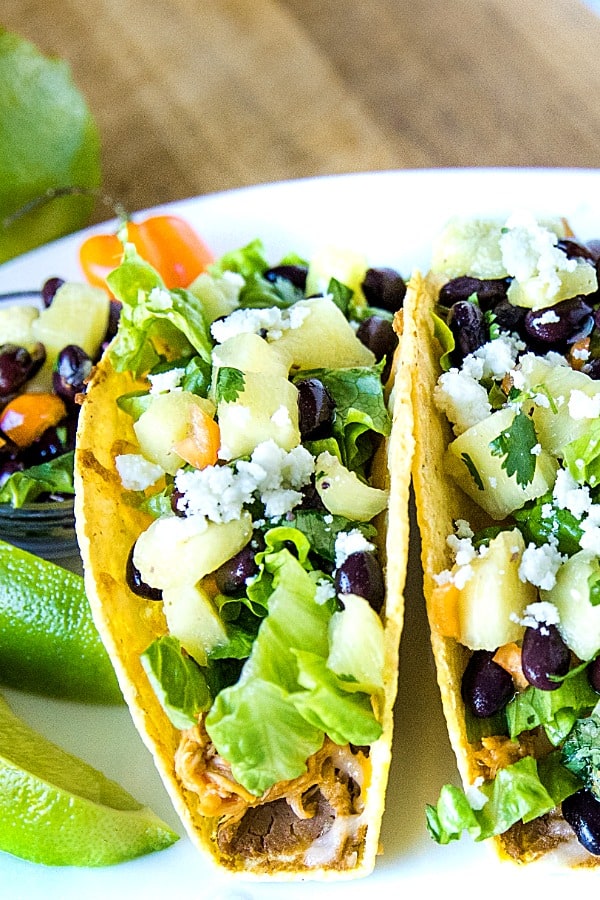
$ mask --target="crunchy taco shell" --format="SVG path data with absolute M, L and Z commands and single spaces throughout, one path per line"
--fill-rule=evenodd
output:
M 226 869 L 245 875 L 280 879 L 354 877 L 370 874 L 380 849 L 379 838 L 391 752 L 393 709 L 397 686 L 399 641 L 403 622 L 403 594 L 408 547 L 408 499 L 413 443 L 409 361 L 400 347 L 395 383 L 389 397 L 394 416 L 391 437 L 380 449 L 375 458 L 378 485 L 390 487 L 389 509 L 379 518 L 380 550 L 386 572 L 384 699 L 378 716 L 384 731 L 366 754 L 359 748 L 339 748 L 326 738 L 324 747 L 309 762 L 307 775 L 302 782 L 279 785 L 250 810 L 248 833 L 261 829 L 260 816 L 270 818 L 275 825 L 262 835 L 260 850 L 239 837 L 241 829 L 234 827 L 232 838 L 219 815 L 210 815 L 215 783 L 197 784 L 192 791 L 185 766 L 196 764 L 206 738 L 201 727 L 182 734 L 168 719 L 141 666 L 140 655 L 154 638 L 167 632 L 161 603 L 143 600 L 128 589 L 125 576 L 127 557 L 134 542 L 151 520 L 128 503 L 115 466 L 114 457 L 137 446 L 130 418 L 118 409 L 116 398 L 138 386 L 128 375 L 115 372 L 106 356 L 96 369 L 81 408 L 76 456 L 76 512 L 77 532 L 84 566 L 86 588 L 97 627 L 110 655 L 136 727 L 150 751 L 175 808 L 193 843 Z M 353 777 L 364 780 L 360 793 L 360 815 L 344 816 L 345 784 Z M 292 837 L 282 844 L 270 839 L 280 818 Z M 238 823 L 249 808 L 236 797 Z M 321 819 L 321 807 L 328 809 L 328 815 Z
M 452 556 L 445 538 L 454 532 L 457 520 L 467 520 L 475 531 L 491 523 L 484 513 L 444 470 L 444 453 L 453 436 L 449 422 L 433 403 L 434 388 L 442 371 L 440 361 L 443 350 L 434 333 L 433 313 L 443 279 L 436 275 L 423 276 L 416 272 L 409 283 L 404 306 L 406 355 L 413 361 L 412 390 L 415 436 L 415 452 L 413 460 L 413 485 L 416 499 L 417 519 L 421 537 L 424 590 L 439 688 L 449 736 L 464 787 L 472 786 L 496 765 L 505 765 L 502 744 L 470 743 L 467 737 L 464 702 L 461 697 L 461 682 L 470 651 L 453 638 L 444 636 L 432 601 L 435 585 L 434 576 L 452 566 Z M 585 852 L 563 819 L 558 808 L 525 824 L 518 822 L 504 833 L 490 839 L 500 857 L 520 863 L 530 863 L 542 858 L 562 866 L 592 866 L 600 864 L 600 859 Z M 511 742 L 510 752 L 520 753 L 519 744 Z M 524 744 L 523 753 L 529 752 Z

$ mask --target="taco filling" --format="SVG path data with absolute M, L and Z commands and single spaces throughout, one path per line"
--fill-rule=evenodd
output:
M 496 837 L 502 856 L 528 862 L 550 853 L 571 865 L 595 865 L 600 857 L 600 386 L 600 343 L 597 245 L 577 241 L 565 220 L 540 221 L 523 212 L 504 220 L 450 221 L 434 248 L 432 270 L 426 280 L 416 279 L 410 294 L 411 316 L 426 347 L 417 375 L 417 456 L 415 483 L 424 548 L 425 589 L 444 707 L 465 790 L 447 784 L 436 805 L 428 809 L 428 828 L 437 842 L 448 843 L 467 831 L 477 840 Z
M 369 872 L 375 856 L 389 759 L 407 535 L 408 466 L 397 484 L 389 479 L 388 459 L 394 411 L 390 372 L 399 341 L 391 322 L 404 297 L 404 284 L 397 272 L 371 269 L 354 254 L 325 253 L 309 264 L 295 256 L 269 267 L 260 241 L 220 258 L 186 289 L 167 290 L 157 272 L 127 243 L 123 261 L 106 281 L 122 307 L 119 329 L 85 396 L 78 446 L 79 498 L 78 528 L 93 607 L 135 718 L 191 835 L 229 869 L 266 873 Z M 393 560 L 385 550 L 389 519 L 398 519 Z M 410 458 L 410 422 L 401 449 Z

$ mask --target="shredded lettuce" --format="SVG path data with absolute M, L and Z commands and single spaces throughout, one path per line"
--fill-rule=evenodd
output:
M 230 763 L 234 777 L 253 794 L 259 795 L 276 782 L 297 777 L 305 771 L 307 758 L 321 746 L 327 732 L 339 743 L 367 743 L 379 737 L 381 728 L 374 715 L 367 695 L 347 690 L 342 680 L 325 667 L 329 652 L 328 632 L 334 604 L 320 604 L 315 601 L 315 581 L 288 549 L 264 554 L 263 564 L 273 578 L 273 591 L 268 601 L 269 615 L 264 619 L 238 682 L 219 693 L 206 719 L 206 728 L 218 751 Z
M 600 484 L 600 423 L 597 419 L 589 424 L 584 435 L 566 444 L 564 448 L 564 463 L 572 477 L 580 484 L 587 484 L 594 488 Z
M 31 466 L 25 470 L 14 472 L 0 488 L 0 503 L 6 503 L 18 508 L 37 499 L 43 494 L 61 494 L 74 495 L 73 471 L 74 451 L 68 452 L 40 464 Z
M 212 700 L 205 675 L 202 670 L 192 658 L 182 652 L 181 644 L 176 638 L 167 635 L 154 640 L 139 658 L 152 686 L 171 722 L 176 728 L 185 729 L 196 726 L 199 713 L 208 709 Z
M 205 320 L 201 301 L 192 292 L 182 289 L 167 290 L 158 272 L 141 258 L 132 244 L 126 244 L 122 263 L 108 275 L 107 282 L 115 296 L 122 304 L 118 331 L 109 351 L 110 359 L 117 371 L 129 370 L 136 376 L 144 375 L 165 357 L 172 359 L 195 354 L 210 363 L 212 345 Z
M 499 770 L 494 780 L 484 783 L 479 789 L 484 805 L 479 809 L 474 809 L 463 792 L 453 785 L 444 785 L 436 806 L 428 806 L 426 813 L 429 833 L 437 843 L 446 844 L 461 837 L 466 830 L 475 841 L 481 841 L 502 833 L 521 820 L 525 823 L 545 814 L 581 787 L 580 780 L 561 764 L 559 754 L 555 752 L 538 762 L 531 756 L 524 757 L 511 765 Z
M 335 410 L 332 432 L 341 452 L 342 462 L 351 471 L 359 472 L 373 453 L 373 439 L 375 435 L 388 436 L 391 428 L 391 420 L 384 398 L 381 378 L 382 364 L 371 367 L 355 367 L 343 369 L 319 369 L 302 371 L 297 380 L 315 377 L 322 381 L 334 400 Z
M 538 726 L 543 726 L 550 741 L 555 746 L 561 743 L 570 732 L 575 722 L 581 715 L 589 713 L 596 704 L 598 697 L 589 684 L 586 672 L 580 669 L 571 677 L 565 679 L 555 691 L 546 691 L 531 687 L 516 694 L 506 707 L 506 714 L 510 737 L 514 739 L 524 731 L 530 730 Z

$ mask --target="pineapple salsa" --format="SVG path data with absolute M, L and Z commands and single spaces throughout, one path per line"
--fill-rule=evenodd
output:
M 453 565 L 437 574 L 432 604 L 433 625 L 443 637 L 453 638 L 467 649 L 462 685 L 468 740 L 477 750 L 481 774 L 464 794 L 452 786 L 444 787 L 437 805 L 428 809 L 428 827 L 435 840 L 445 844 L 467 830 L 478 840 L 502 833 L 521 819 L 526 822 L 547 814 L 546 834 L 566 829 L 590 853 L 600 855 L 600 385 L 600 334 L 597 245 L 579 243 L 563 220 L 541 222 L 522 212 L 504 221 L 451 221 L 435 246 L 432 271 L 441 284 L 434 328 L 443 348 L 442 370 L 434 392 L 435 403 L 448 419 L 454 433 L 446 451 L 445 469 L 483 512 L 477 524 L 461 518 L 447 539 Z
M 373 456 L 392 426 L 384 388 L 397 342 L 391 319 L 403 300 L 405 285 L 398 272 L 370 268 L 358 254 L 328 250 L 308 262 L 292 254 L 271 267 L 258 240 L 214 262 L 185 289 L 167 290 L 159 274 L 127 243 L 122 263 L 106 280 L 122 307 L 118 332 L 108 352 L 114 369 L 131 371 L 145 386 L 119 398 L 119 407 L 132 417 L 137 444 L 118 454 L 115 461 L 124 489 L 153 519 L 131 548 L 127 576 L 131 589 L 143 598 L 160 600 L 169 631 L 143 653 L 143 666 L 171 722 L 184 733 L 176 762 L 185 785 L 199 794 L 207 815 L 226 814 L 233 802 L 206 789 L 207 774 L 190 771 L 188 747 L 195 747 L 193 758 L 219 761 L 219 784 L 227 776 L 233 795 L 250 799 L 301 776 L 326 737 L 336 744 L 365 748 L 381 735 L 377 712 L 383 689 L 383 643 L 384 563 L 375 521 L 388 505 L 386 484 L 373 484 Z

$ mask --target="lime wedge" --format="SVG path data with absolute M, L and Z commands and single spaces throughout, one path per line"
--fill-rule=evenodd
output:
M 45 739 L 14 714 L 4 699 L 0 697 L 0 849 L 22 858 L 47 865 L 80 866 L 100 866 L 118 863 L 170 846 L 179 838 L 152 810 L 140 804 L 125 790 L 89 765 Z
M 114 670 L 94 624 L 81 576 L 0 540 L 0 682 L 12 687 L 56 697 L 93 703 L 119 703 L 122 698 Z

